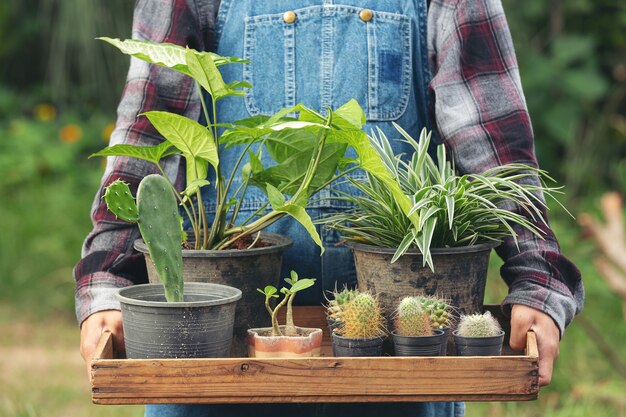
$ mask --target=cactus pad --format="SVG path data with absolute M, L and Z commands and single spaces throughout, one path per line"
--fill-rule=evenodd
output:
M 131 193 L 127 183 L 119 179 L 117 179 L 110 184 L 106 189 L 104 196 L 105 201 L 109 210 L 117 217 L 125 221 L 133 223 L 138 222 L 139 218 L 139 215 L 136 202 Z
M 183 301 L 182 246 L 181 248 L 182 234 L 176 198 L 167 179 L 160 175 L 148 175 L 140 183 L 137 194 L 137 204 L 139 216 L 139 227 L 143 238 L 160 279 L 165 288 L 166 299 L 171 302 Z

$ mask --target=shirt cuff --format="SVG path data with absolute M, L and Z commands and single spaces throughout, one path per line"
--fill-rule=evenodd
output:
M 509 294 L 505 299 L 503 303 L 504 310 L 510 315 L 510 308 L 515 304 L 519 304 L 527 306 L 548 314 L 554 321 L 558 327 L 562 338 L 566 328 L 572 321 L 577 313 L 582 310 L 584 302 L 584 289 L 581 282 L 573 295 L 574 296 L 549 289 L 534 282 L 521 279 L 517 281 L 510 287 Z
M 82 278 L 77 286 L 75 294 L 75 309 L 76 315 L 79 325 L 92 314 L 100 311 L 109 310 L 120 310 L 120 304 L 116 297 L 116 295 L 120 289 L 134 284 L 132 281 L 119 277 L 109 273 L 101 272 L 92 274 Z

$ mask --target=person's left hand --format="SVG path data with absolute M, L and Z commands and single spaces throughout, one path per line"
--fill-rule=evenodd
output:
M 526 336 L 528 331 L 531 330 L 535 332 L 537 339 L 539 362 L 539 385 L 544 386 L 550 383 L 552 376 L 553 366 L 559 354 L 560 331 L 550 316 L 536 309 L 523 305 L 513 305 L 511 313 L 511 326 L 510 345 L 513 350 L 524 350 L 526 343 Z

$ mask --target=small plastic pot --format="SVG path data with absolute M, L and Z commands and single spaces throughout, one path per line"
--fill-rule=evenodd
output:
M 359 357 L 382 356 L 383 352 L 383 337 L 365 338 L 348 338 L 332 333 L 332 339 L 333 355 L 337 357 Z
M 443 330 L 439 329 L 434 329 L 435 334 L 431 336 L 402 336 L 392 332 L 395 356 L 440 356 L 442 343 L 445 334 Z
M 458 356 L 500 356 L 501 354 L 505 333 L 501 330 L 497 336 L 487 337 L 466 337 L 458 335 L 458 331 L 453 332 L 454 339 Z

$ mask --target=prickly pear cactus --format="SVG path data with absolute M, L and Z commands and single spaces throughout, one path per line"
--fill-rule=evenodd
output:
M 496 336 L 500 333 L 501 329 L 500 325 L 496 319 L 488 311 L 483 314 L 474 314 L 462 316 L 457 329 L 459 335 L 466 337 L 489 337 Z
M 433 333 L 430 317 L 428 313 L 422 306 L 420 298 L 416 297 L 406 297 L 401 300 L 398 306 L 395 317 L 395 328 L 398 335 L 403 336 L 431 336 Z
M 453 316 L 452 307 L 442 298 L 435 296 L 417 296 L 423 308 L 428 314 L 433 328 L 438 329 L 442 329 L 447 327 L 451 327 Z
M 182 252 L 181 248 L 182 234 L 176 198 L 167 179 L 160 175 L 153 174 L 145 177 L 140 183 L 137 194 L 138 224 L 143 238 L 160 279 L 164 286 L 166 299 L 171 302 L 178 302 L 183 300 Z
M 126 221 L 134 223 L 139 220 L 139 216 L 136 202 L 131 193 L 128 184 L 118 178 L 110 184 L 106 189 L 104 196 L 105 201 L 109 210 L 119 218 Z
M 352 338 L 371 338 L 381 336 L 385 334 L 385 330 L 384 319 L 378 299 L 368 293 L 359 293 L 343 307 L 342 320 L 339 330 L 339 334 L 345 337 Z

